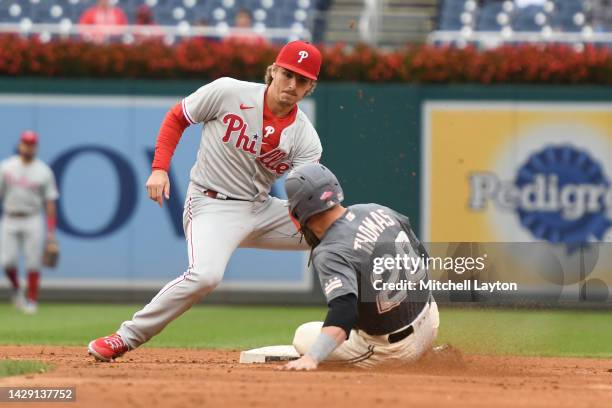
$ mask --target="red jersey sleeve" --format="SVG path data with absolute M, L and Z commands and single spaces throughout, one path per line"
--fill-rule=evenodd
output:
M 167 113 L 159 129 L 152 166 L 153 169 L 160 169 L 168 171 L 171 159 L 178 143 L 184 131 L 190 124 L 183 114 L 181 103 L 178 103 L 171 109 Z

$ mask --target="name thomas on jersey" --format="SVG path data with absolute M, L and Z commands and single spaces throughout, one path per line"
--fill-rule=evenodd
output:
M 353 248 L 356 250 L 363 250 L 370 256 L 374 251 L 376 242 L 387 228 L 396 225 L 396 223 L 391 216 L 385 213 L 383 209 L 377 209 L 379 210 L 371 211 L 369 216 L 366 216 L 358 227 L 353 243 Z M 347 217 L 350 222 L 351 213 Z
M 334 298 L 351 292 L 358 297 L 359 319 L 356 326 L 372 335 L 390 333 L 408 324 L 422 311 L 430 295 L 430 290 L 417 288 L 413 291 L 406 288 L 399 290 L 377 290 L 373 283 L 380 278 L 385 282 L 396 282 L 407 280 L 416 282 L 427 281 L 427 271 L 423 268 L 413 274 L 401 269 L 388 270 L 381 274 L 373 274 L 373 259 L 393 257 L 397 255 L 415 257 L 417 252 L 425 254 L 425 250 L 410 228 L 409 221 L 406 217 L 386 207 L 376 204 L 358 204 L 349 207 L 345 216 L 338 220 L 330 227 L 320 245 L 313 250 L 313 264 L 318 274 L 328 302 Z

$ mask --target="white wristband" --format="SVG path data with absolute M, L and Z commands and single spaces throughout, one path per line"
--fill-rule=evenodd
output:
M 323 332 L 321 332 L 306 354 L 307 355 L 312 358 L 318 363 L 324 360 L 334 351 L 337 346 L 335 339 L 329 335 Z

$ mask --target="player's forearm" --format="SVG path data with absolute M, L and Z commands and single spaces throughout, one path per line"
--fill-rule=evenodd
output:
M 345 331 L 342 328 L 333 326 L 322 327 L 321 332 L 306 354 L 306 355 L 314 360 L 317 364 L 324 360 L 341 344 L 345 341 L 346 335 Z
M 171 159 L 178 143 L 184 131 L 189 125 L 189 123 L 183 114 L 180 102 L 174 106 L 166 115 L 160 127 L 156 144 L 152 168 L 162 170 L 168 171 Z
M 47 233 L 52 235 L 55 233 L 56 223 L 56 215 L 57 213 L 55 201 L 51 200 L 46 202 L 45 209 L 47 224 Z
M 356 323 L 358 316 L 357 297 L 353 294 L 349 293 L 335 298 L 330 301 L 328 305 L 329 307 L 327 315 L 320 334 L 306 354 L 318 363 L 324 360 L 340 345 L 349 337 L 351 329 Z
M 322 328 L 321 332 L 326 334 L 332 338 L 333 338 L 336 344 L 336 347 L 341 345 L 346 339 L 348 337 L 344 329 L 340 327 L 334 326 L 325 326 L 327 327 L 322 327 Z

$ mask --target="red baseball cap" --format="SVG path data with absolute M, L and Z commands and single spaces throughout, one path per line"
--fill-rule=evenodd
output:
M 280 51 L 276 59 L 275 64 L 313 80 L 317 80 L 322 60 L 322 56 L 319 50 L 313 45 L 307 42 L 301 41 L 294 41 L 286 44 Z
M 38 144 L 38 134 L 35 132 L 31 130 L 27 130 L 23 132 L 22 132 L 20 137 L 20 141 L 24 143 L 33 145 Z

